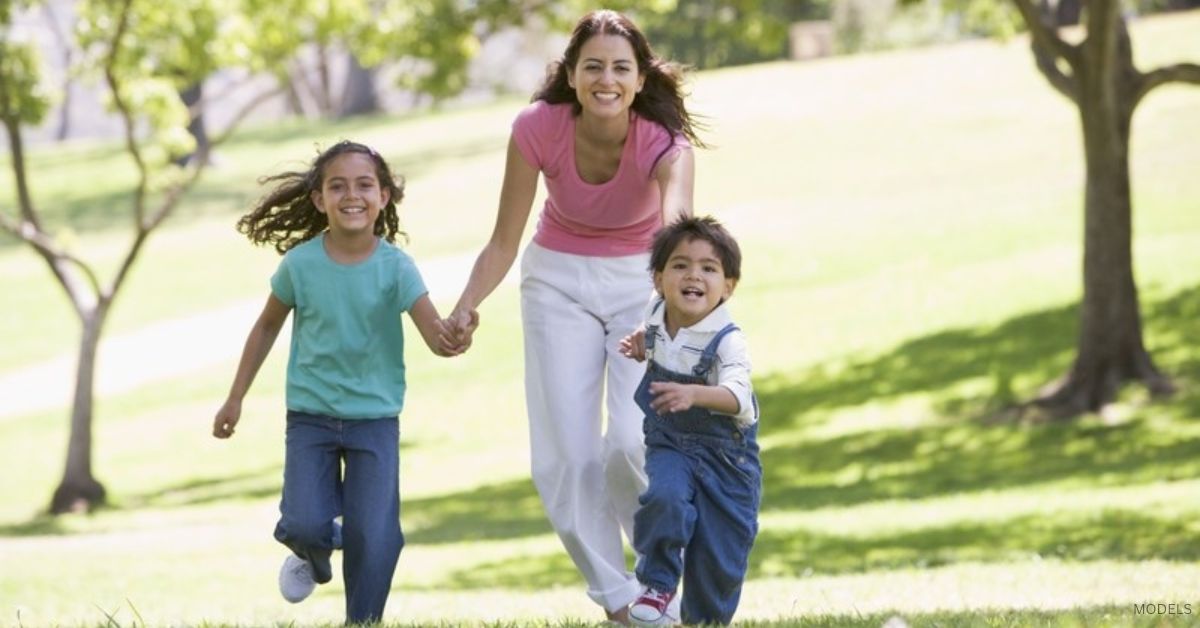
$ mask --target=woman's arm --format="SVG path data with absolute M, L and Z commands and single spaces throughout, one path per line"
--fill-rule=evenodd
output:
M 479 305 L 499 284 L 514 262 L 526 222 L 531 210 L 537 187 L 538 170 L 529 164 L 520 153 L 514 141 L 510 136 L 507 152 L 506 164 L 496 221 L 491 237 L 477 258 L 470 277 L 449 319 L 459 333 L 460 341 L 466 342 L 469 335 L 474 311 Z
M 662 160 L 656 168 L 655 175 L 659 183 L 662 199 L 663 225 L 668 225 L 683 217 L 693 216 L 694 176 L 695 165 L 693 150 L 689 147 L 677 151 L 674 157 Z
M 259 370 L 269 353 L 283 324 L 292 308 L 271 294 L 251 330 L 245 343 L 234 380 L 227 398 L 214 419 L 213 428 L 213 435 L 218 438 L 228 438 L 233 435 L 234 429 L 240 418 L 241 404 Z

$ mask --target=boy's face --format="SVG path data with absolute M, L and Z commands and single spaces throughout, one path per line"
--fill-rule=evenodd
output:
M 693 239 L 679 243 L 669 256 L 664 271 L 654 273 L 654 286 L 664 299 L 669 326 L 675 328 L 691 326 L 703 319 L 723 300 L 731 296 L 736 285 L 736 279 L 725 277 L 723 265 L 710 242 L 702 239 Z

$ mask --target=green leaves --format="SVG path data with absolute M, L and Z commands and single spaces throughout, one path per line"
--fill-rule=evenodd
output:
M 52 99 L 40 80 L 38 53 L 31 43 L 15 42 L 10 39 L 8 30 L 6 25 L 0 33 L 0 119 L 27 124 L 39 124 L 50 107 Z

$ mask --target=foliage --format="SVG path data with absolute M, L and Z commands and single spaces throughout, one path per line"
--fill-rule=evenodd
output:
M 37 50 L 30 43 L 13 41 L 9 36 L 9 28 L 0 26 L 0 120 L 10 120 L 16 123 L 37 124 L 43 119 L 51 104 L 51 100 L 40 80 L 38 71 L 39 61 Z
M 789 26 L 799 19 L 826 19 L 830 11 L 829 0 L 660 0 L 652 3 L 627 1 L 610 3 L 611 8 L 626 11 L 638 22 L 657 52 L 667 57 L 700 69 L 706 69 L 783 58 L 787 54 Z

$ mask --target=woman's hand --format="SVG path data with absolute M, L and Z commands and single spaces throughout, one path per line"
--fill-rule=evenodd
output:
M 442 337 L 442 342 L 451 346 L 459 346 L 463 352 L 470 346 L 475 329 L 479 327 L 480 317 L 476 309 L 459 306 L 444 320 L 444 331 Z

